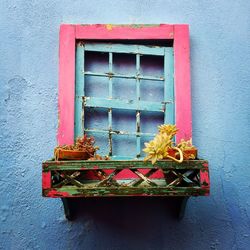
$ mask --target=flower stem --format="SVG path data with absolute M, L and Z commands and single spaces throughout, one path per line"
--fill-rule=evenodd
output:
M 179 160 L 175 158 L 168 155 L 167 158 L 171 159 L 172 160 L 173 160 L 178 163 L 182 163 L 183 161 L 183 153 L 178 147 L 174 147 L 172 148 L 178 151 L 180 155 L 180 159 Z

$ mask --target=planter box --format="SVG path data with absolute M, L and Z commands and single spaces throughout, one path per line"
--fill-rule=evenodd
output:
M 59 160 L 85 160 L 89 158 L 90 156 L 88 152 L 84 151 L 67 150 L 63 149 L 56 149 L 54 153 L 56 159 Z
M 188 196 L 209 195 L 209 179 L 208 162 L 204 160 L 194 160 L 184 161 L 180 164 L 169 160 L 162 160 L 153 165 L 149 162 L 144 162 L 140 160 L 124 161 L 114 161 L 112 160 L 108 161 L 47 161 L 42 164 L 43 172 L 43 196 L 48 197 L 74 197 L 129 196 Z
M 198 155 L 198 153 L 197 149 L 192 149 L 188 150 L 184 150 L 183 152 L 183 156 L 184 160 L 189 160 L 193 159 L 191 160 L 197 159 Z M 177 151 L 173 149 L 169 149 L 168 151 L 169 155 L 175 158 L 178 158 L 179 160 L 179 155 L 178 151 Z

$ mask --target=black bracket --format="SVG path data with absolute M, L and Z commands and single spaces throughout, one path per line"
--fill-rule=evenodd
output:
M 75 202 L 73 202 L 74 198 L 61 198 L 63 205 L 64 209 L 64 213 L 67 220 L 72 221 L 76 217 L 75 214 L 75 207 L 74 209 Z M 176 204 L 177 218 L 180 220 L 182 220 L 185 214 L 186 207 L 189 196 L 184 196 L 182 197 L 178 197 L 177 203 Z
M 72 201 L 71 203 L 70 198 L 61 198 L 63 204 L 64 210 L 64 212 L 66 219 L 70 221 L 74 219 L 74 213 L 72 205 Z
M 185 197 L 180 197 L 180 200 L 178 206 L 179 206 L 178 217 L 179 220 L 182 220 L 185 214 L 185 213 L 187 202 L 189 198 L 189 196 L 183 196 Z

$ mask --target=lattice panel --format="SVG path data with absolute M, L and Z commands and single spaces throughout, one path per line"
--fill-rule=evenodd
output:
M 59 188 L 65 186 L 75 186 L 80 188 L 97 187 L 143 187 L 147 186 L 156 187 L 200 187 L 199 170 L 196 169 L 192 170 L 164 170 L 164 178 L 151 179 L 151 176 L 158 171 L 162 170 L 157 168 L 150 169 L 147 173 L 143 173 L 142 169 L 137 169 L 128 169 L 126 174 L 128 175 L 128 171 L 136 176 L 136 177 L 128 179 L 122 179 L 117 176 L 123 172 L 121 171 L 125 172 L 124 169 L 111 169 L 110 171 L 106 170 L 98 169 L 87 170 L 77 171 L 64 171 L 58 170 L 52 171 L 52 188 Z
M 43 192 L 44 196 L 57 197 L 92 196 L 119 195 L 119 196 L 130 195 L 172 195 L 176 196 L 197 195 L 207 195 L 209 192 L 208 162 L 200 160 L 194 160 L 192 161 L 187 161 L 181 164 L 175 163 L 171 161 L 159 161 L 153 167 L 150 162 L 136 161 L 105 161 L 93 162 L 89 161 L 61 162 L 45 162 L 43 165 Z

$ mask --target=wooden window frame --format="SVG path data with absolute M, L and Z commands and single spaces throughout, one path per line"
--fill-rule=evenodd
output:
M 171 25 L 166 24 L 154 25 L 112 25 L 108 24 L 82 25 L 77 25 L 63 24 L 60 28 L 59 63 L 59 121 L 57 139 L 59 145 L 74 143 L 74 127 L 75 105 L 75 71 L 76 41 L 80 39 L 83 40 L 132 40 L 165 40 L 169 39 L 173 40 L 174 56 L 174 78 L 175 100 L 175 122 L 179 130 L 176 139 L 178 143 L 182 139 L 188 139 L 192 138 L 192 124 L 191 101 L 190 66 L 190 57 L 189 26 L 185 24 Z

